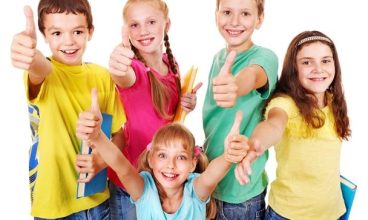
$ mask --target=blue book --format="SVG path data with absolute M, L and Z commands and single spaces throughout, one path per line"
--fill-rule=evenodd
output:
M 354 199 L 356 193 L 357 185 L 352 182 L 346 178 L 340 175 L 340 182 L 342 193 L 344 200 L 346 208 L 346 210 L 345 214 L 339 219 L 344 220 L 348 220 L 350 215 Z
M 105 168 L 93 177 L 90 182 L 86 183 L 79 183 L 78 181 L 77 188 L 77 198 L 85 197 L 88 196 L 101 192 L 103 192 L 107 186 L 107 169 Z M 103 119 L 101 127 L 101 129 L 108 138 L 111 138 L 112 115 L 106 114 L 107 113 L 102 113 L 102 117 Z M 84 154 L 91 154 L 92 150 L 86 143 L 82 141 L 81 148 L 81 153 Z M 80 174 L 80 177 L 85 178 L 86 178 L 88 174 Z

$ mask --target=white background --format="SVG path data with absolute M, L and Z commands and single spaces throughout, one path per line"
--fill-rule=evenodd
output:
M 344 85 L 353 135 L 350 141 L 344 142 L 341 157 L 341 173 L 353 181 L 358 185 L 358 190 L 350 219 L 364 219 L 368 202 L 368 176 L 366 170 L 368 166 L 365 134 L 367 122 L 366 114 L 368 110 L 366 106 L 365 86 L 368 79 L 367 74 L 367 30 L 367 11 L 363 0 L 338 1 L 334 0 L 266 0 L 265 20 L 260 30 L 255 33 L 253 39 L 255 43 L 272 49 L 277 53 L 280 63 L 279 72 L 280 72 L 286 48 L 293 37 L 305 30 L 318 30 L 323 32 L 333 39 L 338 49 L 342 69 Z M 0 132 L 1 136 L 0 167 L 1 178 L 0 183 L 0 219 L 32 219 L 29 214 L 30 208 L 28 185 L 28 151 L 31 141 L 24 90 L 22 79 L 22 71 L 12 67 L 10 63 L 10 46 L 13 35 L 25 29 L 25 19 L 23 13 L 23 7 L 26 3 L 36 10 L 38 1 L 32 0 L 0 1 L 1 13 L 0 70 L 1 121 Z M 214 21 L 215 1 L 201 0 L 167 0 L 169 5 L 172 24 L 169 34 L 173 51 L 181 67 L 181 72 L 185 73 L 193 63 L 199 66 L 197 81 L 202 81 L 205 85 L 198 93 L 198 105 L 194 112 L 188 116 L 186 124 L 194 133 L 199 144 L 203 143 L 204 136 L 202 131 L 201 112 L 205 92 L 207 76 L 213 55 L 225 45 L 217 30 Z M 107 66 L 108 57 L 114 46 L 120 41 L 121 15 L 122 7 L 125 1 L 104 1 L 90 0 L 94 16 L 95 33 L 88 47 L 84 60 Z M 273 150 L 272 149 L 267 167 L 270 179 L 274 179 L 275 165 Z M 40 34 L 38 34 L 38 48 L 42 50 L 45 55 L 50 55 L 48 48 Z

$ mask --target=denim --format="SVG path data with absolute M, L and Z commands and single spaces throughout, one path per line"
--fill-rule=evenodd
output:
M 264 220 L 287 220 L 287 218 L 285 218 L 276 213 L 270 206 L 268 206 L 266 212 Z
M 62 218 L 58 218 L 54 220 L 109 220 L 110 218 L 110 213 L 108 200 L 105 201 L 99 205 L 93 208 L 81 211 Z M 43 218 L 39 218 L 35 217 L 34 220 L 47 220 Z
M 109 183 L 110 195 L 109 203 L 110 205 L 110 212 L 111 220 L 135 220 L 137 219 L 136 214 L 136 210 L 135 205 L 131 202 L 130 195 L 123 189 L 111 182 Z
M 222 201 L 216 200 L 217 209 L 217 213 L 216 220 L 245 220 L 243 219 L 252 220 L 261 220 L 264 218 L 265 212 L 265 200 L 266 190 L 264 190 L 264 192 L 259 195 L 252 198 L 243 203 L 235 204 L 229 203 Z

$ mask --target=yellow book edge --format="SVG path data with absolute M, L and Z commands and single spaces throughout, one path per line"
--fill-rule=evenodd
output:
M 181 95 L 185 94 L 186 93 L 191 93 L 193 88 L 197 72 L 198 68 L 198 67 L 193 65 L 189 70 L 184 76 L 182 79 L 181 84 Z M 187 112 L 184 111 L 179 102 L 179 107 L 178 105 L 176 113 L 175 115 L 174 122 L 179 122 L 183 123 L 185 119 Z

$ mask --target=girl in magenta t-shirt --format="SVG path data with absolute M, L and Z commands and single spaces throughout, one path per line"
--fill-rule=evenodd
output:
M 123 128 L 124 134 L 123 133 L 124 144 L 117 145 L 122 146 L 122 151 L 129 161 L 136 167 L 138 158 L 152 138 L 155 132 L 162 126 L 172 122 L 177 107 L 180 102 L 185 111 L 192 111 L 196 104 L 196 99 L 195 92 L 201 85 L 195 87 L 192 94 L 186 94 L 180 97 L 180 79 L 178 66 L 171 51 L 168 36 L 167 34 L 170 26 L 170 20 L 168 16 L 168 9 L 166 3 L 161 0 L 150 0 L 146 1 L 128 0 L 123 10 L 124 23 L 122 38 L 123 36 L 123 42 L 115 48 L 111 55 L 109 65 L 112 77 L 117 85 L 127 118 L 127 121 Z M 109 169 L 109 177 L 111 181 L 110 188 L 111 197 L 110 202 L 111 215 L 112 219 L 135 219 L 135 208 L 114 171 Z M 166 53 L 163 52 L 163 44 L 165 45 Z

